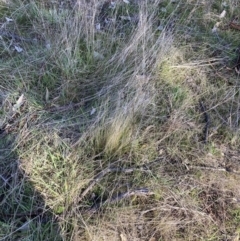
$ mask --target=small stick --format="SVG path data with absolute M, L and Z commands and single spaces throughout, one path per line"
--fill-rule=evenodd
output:
M 230 27 L 230 28 L 238 30 L 240 30 L 240 25 L 236 24 L 232 22 L 231 21 L 229 25 Z
M 234 173 L 232 174 L 240 175 L 240 172 L 227 167 L 225 168 L 219 168 L 204 166 L 197 166 L 189 165 L 185 165 L 187 169 L 192 169 L 207 170 L 218 171 L 223 172 Z
M 150 172 L 152 171 L 142 168 L 130 168 L 126 169 L 120 168 L 109 167 L 105 169 L 98 174 L 97 175 L 91 182 L 90 180 L 89 186 L 83 191 L 78 200 L 78 202 L 82 201 L 83 199 L 96 184 L 100 182 L 100 181 L 107 173 L 112 172 L 116 172 L 131 173 L 135 171 L 139 171 Z
M 206 123 L 204 129 L 203 134 L 204 132 L 204 143 L 206 144 L 208 140 L 209 127 L 210 121 L 209 116 L 206 110 L 206 108 L 203 102 L 204 101 L 200 101 L 201 112 L 202 110 L 204 117 L 204 122 Z
M 128 198 L 132 196 L 141 196 L 154 195 L 155 193 L 150 191 L 146 188 L 140 188 L 138 189 L 137 189 L 123 193 L 112 198 L 109 198 L 102 203 L 98 203 L 96 204 L 87 211 L 89 211 L 93 213 L 97 212 L 98 210 L 107 204 L 113 204 L 122 200 Z

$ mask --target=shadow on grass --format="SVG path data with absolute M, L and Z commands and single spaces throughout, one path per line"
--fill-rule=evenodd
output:
M 4 129 L 0 129 L 0 240 L 8 241 L 17 240 L 30 240 L 34 241 L 49 240 L 54 241 L 63 240 L 60 234 L 60 228 L 57 221 L 57 218 L 45 204 L 43 198 L 33 186 L 24 172 L 20 167 L 17 153 L 14 150 L 14 143 L 15 137 Z

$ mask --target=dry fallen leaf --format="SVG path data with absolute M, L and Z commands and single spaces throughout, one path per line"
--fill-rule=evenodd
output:
M 220 14 L 219 18 L 224 18 L 226 15 L 226 10 L 222 10 L 224 11 Z
M 129 16 L 120 16 L 121 21 L 122 20 L 126 20 L 131 21 L 131 17 Z
M 116 2 L 112 1 L 111 2 L 109 8 L 111 9 L 115 9 L 116 5 Z
M 157 28 L 157 30 L 161 31 L 165 28 L 164 27 L 163 25 L 159 25 Z
M 94 59 L 99 60 L 103 60 L 104 58 L 104 56 L 96 51 L 94 51 L 93 54 Z
M 101 26 L 100 23 L 98 23 L 95 25 L 96 29 L 97 30 L 101 30 Z
M 92 107 L 92 109 L 90 113 L 90 115 L 92 115 L 96 112 L 96 108 Z
M 18 46 L 14 46 L 15 50 L 19 53 L 20 53 L 24 50 L 22 48 Z
M 45 101 L 48 102 L 49 100 L 49 91 L 47 87 L 46 88 Z
M 120 234 L 121 240 L 122 241 L 128 241 L 125 235 L 124 234 Z
M 233 238 L 233 241 L 239 241 L 240 240 L 239 233 Z
M 151 241 L 156 241 L 156 238 L 154 237 L 152 237 L 148 240 Z
M 46 49 L 50 50 L 51 48 L 51 44 L 49 40 L 47 40 L 46 43 L 45 47 L 46 45 Z
M 220 24 L 220 22 L 217 22 L 214 26 L 212 30 L 212 33 L 216 33 L 218 30 L 218 28 Z
M 226 1 L 225 0 L 222 4 L 223 7 L 228 7 L 228 5 Z
M 19 229 L 18 227 L 19 232 L 21 230 L 22 231 L 26 231 L 30 229 L 30 227 L 31 221 L 26 221 Z
M 167 9 L 163 7 L 161 8 L 161 12 L 166 13 L 167 11 Z
M 6 17 L 5 18 L 7 22 L 12 22 L 13 20 L 13 19 Z
M 16 102 L 17 103 L 13 106 L 13 110 L 14 112 L 18 110 L 23 103 L 24 94 L 22 94 Z

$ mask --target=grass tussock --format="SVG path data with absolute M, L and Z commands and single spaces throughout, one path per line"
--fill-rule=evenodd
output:
M 0 204 L 0 240 L 114 240 L 118 241 L 139 240 L 239 240 L 239 123 L 239 69 L 238 30 L 228 28 L 228 24 L 234 16 L 239 14 L 237 1 L 216 2 L 197 1 L 122 1 L 68 1 L 60 3 L 43 1 L 1 1 L 0 6 L 0 53 L 1 57 L 0 92 Z

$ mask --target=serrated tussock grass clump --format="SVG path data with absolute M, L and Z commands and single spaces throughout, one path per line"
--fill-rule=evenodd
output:
M 238 119 L 239 96 L 238 89 L 238 76 L 230 65 L 225 63 L 235 55 L 237 33 L 228 30 L 215 33 L 212 28 L 224 8 L 230 16 L 235 3 L 218 1 L 214 3 L 185 1 L 89 1 L 48 2 L 43 1 L 10 1 L 2 4 L 1 13 L 2 18 L 0 51 L 2 56 L 0 95 L 1 108 L 0 113 L 0 158 L 1 164 L 0 183 L 1 187 L 0 200 L 2 207 L 0 215 L 0 240 L 122 240 L 235 240 L 239 237 L 238 146 L 239 142 Z

